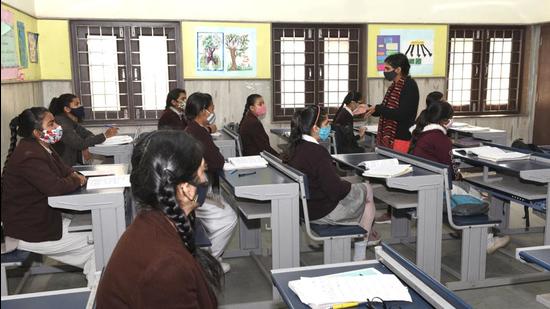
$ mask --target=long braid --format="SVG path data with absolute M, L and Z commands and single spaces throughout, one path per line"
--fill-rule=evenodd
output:
M 4 164 L 2 171 L 1 178 L 0 182 L 1 181 L 0 185 L 1 187 L 0 192 L 3 192 L 3 178 L 7 163 L 13 152 L 16 146 L 17 142 L 17 133 L 18 127 L 20 123 L 18 115 L 11 120 L 9 124 L 10 130 L 10 144 L 9 148 Z
M 246 115 L 250 108 L 250 107 L 254 105 L 256 101 L 256 99 L 261 98 L 261 95 L 257 94 L 252 94 L 248 96 L 246 102 L 241 120 L 239 124 L 239 126 L 241 125 Z
M 201 266 L 204 271 L 209 286 L 214 293 L 220 292 L 222 287 L 222 282 L 216 278 L 223 278 L 223 271 L 218 261 L 209 254 L 201 249 L 196 247 L 194 237 L 194 231 L 192 227 L 192 222 L 179 206 L 176 200 L 175 185 L 173 182 L 173 174 L 166 168 L 162 174 L 162 178 L 160 182 L 159 191 L 159 202 L 162 212 L 173 222 L 180 237 L 185 246 Z

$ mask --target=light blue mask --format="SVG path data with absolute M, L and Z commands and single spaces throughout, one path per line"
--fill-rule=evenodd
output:
M 321 140 L 326 141 L 328 138 L 330 134 L 331 130 L 331 125 L 329 124 L 328 126 L 322 127 L 321 127 L 319 132 L 319 136 Z

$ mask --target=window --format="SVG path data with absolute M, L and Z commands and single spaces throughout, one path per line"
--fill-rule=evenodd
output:
M 524 29 L 520 27 L 494 26 L 490 27 L 470 26 L 450 26 L 448 70 L 447 98 L 458 114 L 488 114 L 515 113 L 519 112 L 520 84 Z
M 329 108 L 329 113 L 334 114 L 349 90 L 360 90 L 361 84 L 361 25 L 315 25 L 303 24 L 299 25 L 273 24 L 272 29 L 273 89 L 273 102 L 274 120 L 289 120 L 296 109 L 301 109 L 307 105 L 318 104 Z
M 71 25 L 74 82 L 76 92 L 80 97 L 86 112 L 86 122 L 106 122 L 104 121 L 130 123 L 158 119 L 165 106 L 166 95 L 170 89 L 183 86 L 181 63 L 181 53 L 180 30 L 179 23 L 118 22 L 73 21 Z

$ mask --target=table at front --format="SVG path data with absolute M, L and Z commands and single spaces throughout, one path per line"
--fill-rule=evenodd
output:
M 102 270 L 107 263 L 118 240 L 126 228 L 124 192 L 124 188 L 101 189 L 91 190 L 83 188 L 75 192 L 60 196 L 49 197 L 48 200 L 49 205 L 54 208 L 75 210 L 80 211 L 86 211 L 91 210 L 92 216 L 92 231 L 94 239 L 94 245 L 96 266 L 96 270 Z M 128 167 L 126 164 L 106 164 L 104 165 L 76 166 L 73 168 L 78 171 L 106 171 L 114 173 L 116 175 L 122 175 L 127 173 Z

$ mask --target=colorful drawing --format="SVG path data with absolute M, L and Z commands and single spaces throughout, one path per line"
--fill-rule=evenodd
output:
M 248 71 L 253 69 L 250 60 L 249 50 L 248 46 L 249 42 L 249 38 L 248 34 L 240 34 L 230 33 L 225 35 L 225 46 L 227 49 L 229 55 L 230 61 L 227 68 L 227 71 Z
M 376 56 L 377 62 L 377 71 L 384 71 L 384 61 L 386 57 L 392 54 L 398 53 L 400 49 L 399 50 L 400 42 L 400 35 L 378 35 L 377 38 L 377 52 Z
M 224 71 L 223 63 L 224 65 L 223 52 L 223 44 L 224 32 L 197 32 L 197 68 L 196 66 L 197 71 Z
M 2 9 L 1 12 L 1 68 L 11 68 L 18 67 L 19 63 L 18 63 L 16 47 L 13 13 L 7 10 Z
M 28 66 L 27 50 L 25 34 L 25 25 L 22 21 L 17 21 L 18 44 L 19 50 L 19 54 L 20 66 L 23 68 L 27 68 Z
M 38 38 L 39 34 L 37 33 L 27 32 L 28 39 L 29 59 L 31 63 L 38 63 Z

